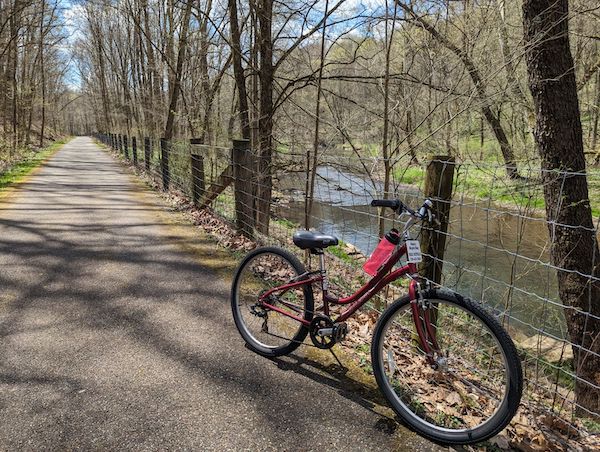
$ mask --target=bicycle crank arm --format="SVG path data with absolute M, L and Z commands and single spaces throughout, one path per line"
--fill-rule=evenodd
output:
M 322 328 L 317 331 L 317 335 L 324 337 L 325 336 L 333 336 L 334 332 L 334 328 Z

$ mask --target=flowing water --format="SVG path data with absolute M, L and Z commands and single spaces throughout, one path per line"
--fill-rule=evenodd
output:
M 556 272 L 548 263 L 548 231 L 545 221 L 530 214 L 524 215 L 490 203 L 486 200 L 462 200 L 451 207 L 449 233 L 444 260 L 444 286 L 493 306 L 496 310 L 510 312 L 511 326 L 529 335 L 541 331 L 560 338 L 566 337 L 565 322 L 557 291 Z M 334 235 L 345 242 L 350 243 L 368 255 L 378 243 L 378 225 L 377 210 L 369 205 L 374 196 L 373 183 L 358 176 L 339 171 L 332 167 L 319 167 L 317 174 L 311 228 Z M 302 225 L 304 220 L 304 175 L 287 176 L 280 181 L 282 190 L 292 201 L 280 205 L 277 214 Z M 422 204 L 423 196 L 414 186 L 402 186 L 395 191 L 403 201 L 415 208 Z M 392 227 L 391 220 L 386 227 Z

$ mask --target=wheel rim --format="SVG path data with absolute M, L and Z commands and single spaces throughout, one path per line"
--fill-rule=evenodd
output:
M 443 353 L 447 353 L 447 370 L 434 370 L 428 362 L 424 352 L 420 347 L 409 303 L 398 309 L 388 321 L 383 329 L 378 349 L 378 360 L 385 375 L 384 384 L 395 405 L 409 417 L 408 421 L 426 428 L 431 428 L 448 433 L 460 434 L 493 426 L 492 420 L 507 403 L 510 384 L 506 355 L 496 337 L 480 318 L 458 305 L 446 300 L 431 300 L 431 311 L 437 314 L 436 338 Z
M 288 283 L 299 274 L 290 261 L 278 254 L 267 252 L 252 257 L 239 272 L 236 287 L 236 307 L 242 330 L 255 345 L 272 349 L 284 347 L 294 340 L 303 326 L 300 322 L 275 311 L 263 308 L 259 300 L 259 296 L 278 286 Z M 269 303 L 301 318 L 305 318 L 305 300 L 303 288 L 299 286 L 284 293 L 276 293 L 270 299 Z

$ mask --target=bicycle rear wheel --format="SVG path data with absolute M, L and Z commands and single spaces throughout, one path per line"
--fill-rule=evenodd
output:
M 264 356 L 280 356 L 290 353 L 302 343 L 309 330 L 301 322 L 262 305 L 258 299 L 261 295 L 276 287 L 292 282 L 305 272 L 303 265 L 293 254 L 276 247 L 263 247 L 255 250 L 247 255 L 236 271 L 232 285 L 231 298 L 232 312 L 236 326 L 243 338 L 251 349 Z M 313 292 L 309 283 L 286 291 L 278 291 L 269 297 L 268 303 L 292 315 L 310 321 L 313 315 Z
M 397 414 L 416 431 L 426 437 L 447 444 L 468 444 L 482 441 L 496 435 L 508 424 L 518 408 L 522 391 L 522 375 L 520 362 L 511 339 L 496 319 L 479 305 L 454 293 L 440 290 L 430 290 L 422 293 L 431 315 L 437 319 L 433 329 L 443 357 L 440 368 L 435 369 L 430 365 L 419 341 L 412 314 L 410 300 L 407 296 L 394 303 L 382 314 L 374 331 L 372 350 L 372 363 L 378 385 Z

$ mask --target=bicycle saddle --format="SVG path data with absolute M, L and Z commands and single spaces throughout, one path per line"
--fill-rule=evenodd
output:
M 295 232 L 293 236 L 293 243 L 301 249 L 320 249 L 339 244 L 338 243 L 338 239 L 334 236 L 312 231 L 301 230 Z

